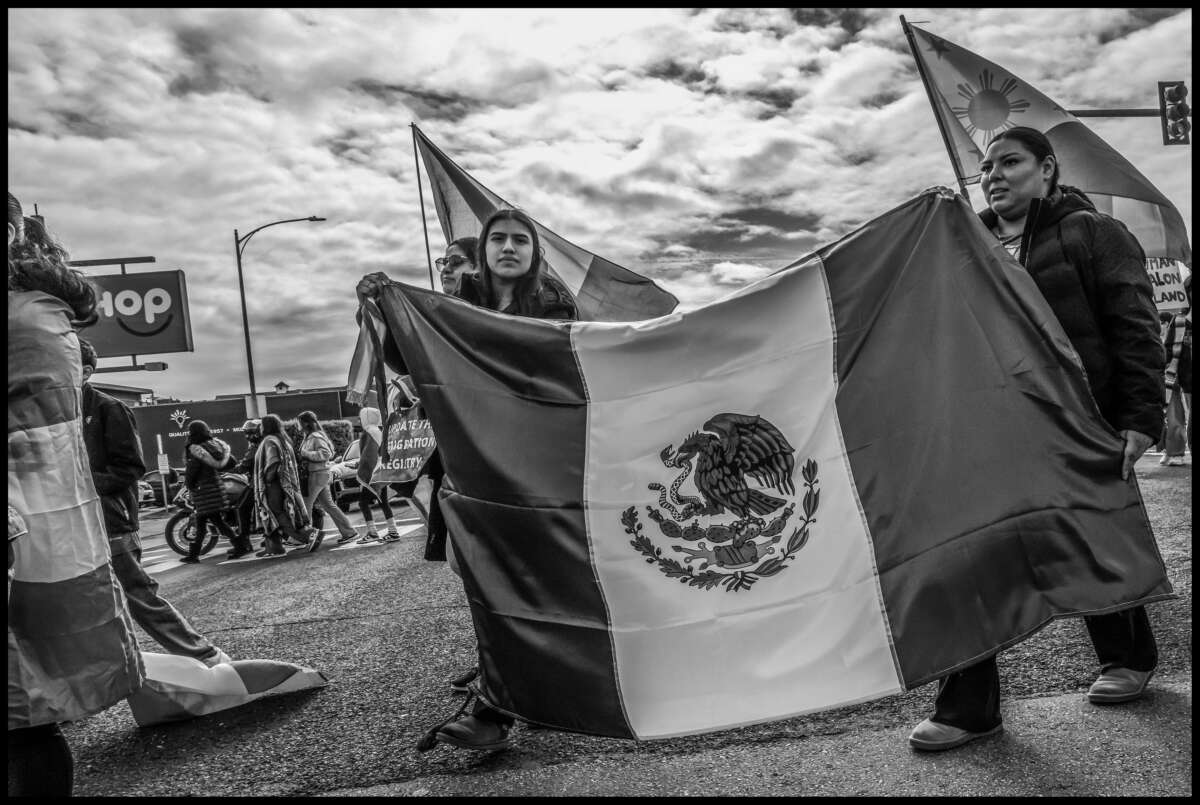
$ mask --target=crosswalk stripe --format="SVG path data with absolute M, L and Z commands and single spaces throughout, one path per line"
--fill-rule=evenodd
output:
M 376 545 L 389 544 L 383 541 L 374 541 L 361 544 L 355 541 L 342 545 L 330 549 L 335 551 L 369 547 Z M 411 526 L 396 529 L 402 538 L 424 526 L 418 523 Z
M 160 544 L 143 550 L 141 564 L 144 571 L 153 576 L 174 569 L 189 566 L 179 561 L 182 557 L 166 544 Z M 409 506 L 405 510 L 396 512 L 393 521 L 402 538 L 425 526 L 424 518 Z M 234 560 L 225 558 L 223 544 L 218 544 L 207 554 L 200 557 L 202 563 L 215 563 L 220 565 L 259 561 L 266 558 L 250 555 Z M 369 547 L 388 543 L 381 541 L 359 544 L 356 540 L 344 545 L 330 545 L 329 550 L 343 550 Z M 347 513 L 350 523 L 362 534 L 366 523 L 360 513 L 353 514 Z M 322 529 L 323 541 L 331 543 L 336 540 L 338 533 L 336 526 L 328 525 Z M 374 521 L 374 527 L 381 533 L 387 530 L 387 521 Z M 256 546 L 261 540 L 261 536 L 255 535 L 254 540 Z M 304 548 L 295 548 L 288 551 L 305 552 Z M 324 543 L 318 552 L 326 550 Z

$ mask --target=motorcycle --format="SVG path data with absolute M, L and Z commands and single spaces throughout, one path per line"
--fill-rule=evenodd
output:
M 210 526 L 202 537 L 196 533 L 196 514 L 192 504 L 190 491 L 183 485 L 172 502 L 179 510 L 168 520 L 165 530 L 165 539 L 170 548 L 181 555 L 188 555 L 193 542 L 197 539 L 204 539 L 200 551 L 201 555 L 209 553 L 217 543 L 221 534 Z M 251 493 L 250 481 L 245 475 L 223 472 L 220 477 L 228 504 L 219 514 L 234 531 L 238 529 L 238 512 Z

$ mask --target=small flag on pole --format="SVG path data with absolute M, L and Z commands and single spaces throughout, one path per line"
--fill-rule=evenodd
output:
M 1055 618 L 1116 610 L 1173 596 L 1135 482 L 1119 478 L 1121 441 L 1101 418 L 1071 344 L 1030 276 L 1010 260 L 963 199 L 944 190 L 924 194 L 803 260 L 706 307 L 641 323 L 554 322 L 496 315 L 441 294 L 396 283 L 384 289 L 379 304 L 391 339 L 411 373 L 438 437 L 446 478 L 442 499 L 478 637 L 484 697 L 521 718 L 567 730 L 640 739 L 686 735 L 759 722 L 875 699 L 929 682 L 1028 637 Z
M 631 321 L 652 318 L 671 312 L 679 302 L 676 298 L 649 279 L 571 243 L 535 221 L 550 272 L 565 285 L 575 300 L 581 320 L 612 321 Z M 494 210 L 515 207 L 481 184 L 452 160 L 414 126 L 417 145 L 432 187 L 432 195 L 446 242 L 462 237 L 478 235 L 484 221 Z
M 1191 265 L 1191 252 L 1184 221 L 1175 206 L 1123 156 L 1061 106 L 1006 69 L 939 36 L 905 23 L 913 38 L 913 52 L 927 79 L 931 102 L 951 140 L 965 183 L 979 182 L 977 166 L 991 137 L 1014 126 L 1028 126 L 1043 132 L 1050 139 L 1059 161 L 1062 183 L 1083 190 L 1099 210 L 1122 221 L 1140 243 L 1148 258 L 1171 258 Z

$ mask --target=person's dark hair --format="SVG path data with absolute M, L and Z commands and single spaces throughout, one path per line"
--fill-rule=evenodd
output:
M 1050 184 L 1047 195 L 1052 195 L 1058 187 L 1060 172 L 1059 161 L 1049 140 L 1043 133 L 1031 127 L 1019 126 L 1003 131 L 992 137 L 985 146 L 985 150 L 997 141 L 1003 139 L 1014 140 L 1022 145 L 1033 154 L 1039 165 L 1047 157 L 1054 158 L 1054 169 L 1050 179 Z
M 22 217 L 23 235 L 13 243 L 9 250 L 8 277 L 8 291 L 41 291 L 59 299 L 71 307 L 73 324 L 76 328 L 90 326 L 98 319 L 96 290 L 84 274 L 68 265 L 69 255 L 65 248 L 49 234 L 38 218 Z M 19 213 L 20 203 L 9 193 L 9 222 L 13 220 L 14 210 Z
M 279 416 L 275 414 L 265 414 L 261 420 L 261 432 L 264 438 L 270 435 L 284 436 L 284 431 L 283 422 Z
M 98 365 L 98 358 L 97 353 L 93 345 L 88 341 L 83 338 L 79 339 L 82 365 L 89 366 L 94 370 Z
M 451 241 L 446 248 L 458 247 L 474 264 L 477 260 L 478 242 L 478 238 L 474 236 L 464 236 Z
M 208 425 L 202 420 L 193 420 L 188 423 L 187 429 L 188 433 L 187 440 L 188 444 L 196 444 L 211 439 L 212 435 Z
M 534 301 L 541 289 L 545 263 L 536 227 L 531 219 L 524 212 L 513 209 L 500 209 L 489 216 L 482 226 L 477 245 L 476 267 L 480 273 L 483 298 L 483 306 L 493 310 L 497 309 L 496 295 L 492 285 L 492 268 L 487 264 L 486 251 L 486 244 L 491 227 L 499 220 L 514 220 L 526 227 L 531 234 L 532 250 L 531 266 L 528 272 L 518 280 L 514 289 L 514 301 L 517 315 L 527 316 L 532 315 Z
M 312 410 L 307 410 L 302 412 L 297 416 L 297 420 L 304 431 L 308 432 L 323 431 L 317 416 Z

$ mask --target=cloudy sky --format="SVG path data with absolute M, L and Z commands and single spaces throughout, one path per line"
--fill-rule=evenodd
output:
M 824 245 L 930 186 L 955 180 L 898 19 L 899 15 L 1010 70 L 1068 109 L 1154 107 L 1158 80 L 1192 79 L 1190 9 L 753 9 L 475 10 L 170 9 L 76 10 L 9 8 L 8 188 L 32 211 L 34 203 L 76 260 L 153 254 L 156 269 L 183 269 L 187 278 L 195 352 L 148 356 L 170 363 L 168 371 L 112 373 L 104 379 L 189 400 L 248 390 L 233 236 L 278 219 L 317 215 L 327 222 L 286 224 L 260 232 L 246 245 L 244 264 L 256 378 L 260 393 L 283 379 L 294 388 L 342 385 L 356 336 L 354 286 L 361 274 L 377 270 L 428 288 L 429 281 L 409 123 L 413 123 L 480 181 L 574 243 L 655 279 L 691 307 L 711 301 Z M 1191 220 L 1191 148 L 1162 147 L 1157 119 L 1085 120 L 1147 176 Z M 445 247 L 425 185 L 429 238 L 436 258 Z

